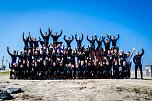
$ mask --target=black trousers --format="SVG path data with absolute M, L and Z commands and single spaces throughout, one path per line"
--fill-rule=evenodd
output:
M 142 65 L 143 64 L 135 64 L 135 78 L 137 78 L 137 73 L 138 67 L 140 69 L 141 79 L 143 78 Z

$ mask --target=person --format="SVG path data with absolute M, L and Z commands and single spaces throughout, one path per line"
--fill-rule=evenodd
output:
M 34 45 L 33 39 L 35 38 L 31 37 L 30 31 L 28 34 L 29 40 L 29 48 L 33 49 L 33 43 Z
M 58 39 L 62 34 L 63 30 L 61 30 L 61 32 L 58 36 L 56 31 L 53 36 L 51 33 L 51 37 L 53 38 L 53 43 L 56 44 L 57 44 L 58 40 Z
M 126 61 L 123 61 L 123 65 L 121 66 L 122 68 L 122 74 L 121 75 L 122 79 L 127 79 L 128 77 L 127 76 L 128 68 L 128 64 L 127 66 Z
M 116 44 L 118 39 L 120 38 L 119 33 L 117 33 L 118 36 L 115 40 L 115 36 L 114 36 L 110 34 L 110 38 L 109 36 L 107 36 L 110 41 L 112 42 L 112 46 L 114 47 L 118 46 Z
M 127 55 L 126 60 L 126 64 L 127 64 L 129 68 L 128 67 L 128 72 L 127 75 L 129 79 L 131 75 L 131 69 L 132 61 L 131 61 L 133 53 L 134 53 L 135 48 L 133 48 L 132 52 L 128 52 L 126 53 Z
M 48 46 L 49 42 L 49 39 L 51 35 L 52 31 L 49 27 L 48 29 L 49 33 L 48 35 L 46 31 L 44 36 L 40 27 L 40 33 L 43 39 L 46 46 Z
M 64 39 L 67 45 L 67 49 L 69 47 L 71 47 L 71 43 L 74 39 L 73 35 L 70 36 L 72 36 L 72 40 L 69 36 L 67 41 L 66 36 L 65 34 Z
M 24 49 L 27 49 L 28 47 L 29 40 L 29 36 L 25 38 L 24 37 L 24 31 L 22 36 L 24 43 L 24 46 L 25 44 Z
M 106 54 L 108 51 L 109 49 L 110 51 L 110 42 L 107 38 L 105 42 L 105 36 L 102 37 L 104 44 L 106 52 L 105 50 Z M 108 37 L 108 34 L 107 35 Z
M 120 50 L 119 58 L 120 60 L 120 65 L 123 66 L 123 61 L 126 61 L 127 56 L 124 52 L 123 50 Z
M 82 48 L 81 43 L 82 45 L 83 37 L 83 32 L 82 34 L 82 38 L 78 37 L 77 39 L 77 33 L 75 33 L 75 39 L 77 43 L 77 48 L 78 50 Z
M 139 54 L 139 51 L 137 51 L 135 57 L 134 55 L 133 61 L 135 65 L 135 79 L 137 79 L 137 69 L 139 68 L 140 69 L 141 79 L 143 79 L 142 66 L 141 59 L 144 54 L 144 49 L 142 47 L 142 52 L 143 53 Z
M 7 51 L 10 56 L 11 56 L 12 60 L 11 64 L 12 66 L 15 62 L 16 64 L 17 56 L 18 53 L 14 50 L 13 55 L 11 52 L 10 54 L 9 47 L 7 47 Z
M 100 48 L 102 48 L 102 43 L 105 38 L 104 36 L 103 38 L 103 36 L 102 34 L 103 39 L 102 37 L 102 41 L 100 37 L 98 39 L 96 33 L 95 35 L 95 39 L 97 43 L 97 49 Z
M 39 41 L 41 40 L 36 40 L 38 39 L 34 38 L 33 43 L 34 43 L 34 47 L 35 49 L 39 47 Z
M 95 50 L 95 40 L 92 35 L 89 40 L 88 35 L 87 33 L 87 39 L 90 43 L 92 49 Z

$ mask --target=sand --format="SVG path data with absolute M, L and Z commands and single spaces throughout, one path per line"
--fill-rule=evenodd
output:
M 109 101 L 124 100 L 128 101 L 137 100 L 139 101 L 152 100 L 152 80 L 144 80 L 136 79 L 138 80 L 133 79 L 123 80 L 111 80 L 101 79 L 103 80 L 98 79 L 94 80 L 95 79 L 89 80 L 56 80 L 29 80 L 10 80 L 8 76 L 0 76 L 0 90 L 4 90 L 10 87 L 15 87 L 20 88 L 25 92 L 17 94 L 12 94 L 13 98 L 14 97 L 13 101 L 72 101 Z

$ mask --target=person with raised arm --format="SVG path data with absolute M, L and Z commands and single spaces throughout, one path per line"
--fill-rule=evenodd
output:
M 92 35 L 89 40 L 88 35 L 87 33 L 87 39 L 90 43 L 91 48 L 95 50 L 95 40 Z
M 52 31 L 49 27 L 48 30 L 49 34 L 48 35 L 46 31 L 44 36 L 44 33 L 43 35 L 41 28 L 40 29 L 40 33 L 44 41 L 46 46 L 49 44 L 49 39 L 51 35 Z
M 97 45 L 97 49 L 100 48 L 102 48 L 102 42 L 104 41 L 105 37 L 103 37 L 103 36 L 102 34 L 103 39 L 102 37 L 102 41 L 100 37 L 97 38 L 97 35 L 95 33 L 95 39 L 97 43 L 98 47 Z
M 82 45 L 83 37 L 83 32 L 82 34 L 82 38 L 78 37 L 77 39 L 77 31 L 75 34 L 75 39 L 77 43 L 77 46 L 78 50 L 82 48 L 81 43 Z
M 74 39 L 73 35 L 70 36 L 72 36 L 72 40 L 69 36 L 67 41 L 66 36 L 65 34 L 64 39 L 67 45 L 67 49 L 69 47 L 71 47 L 71 43 Z
M 24 46 L 25 44 L 24 49 L 27 49 L 28 47 L 29 40 L 29 36 L 25 38 L 24 35 L 24 31 L 22 36 L 24 43 Z
M 108 39 L 112 42 L 112 46 L 115 47 L 118 45 L 116 44 L 118 39 L 120 38 L 119 33 L 117 33 L 118 37 L 116 38 L 114 38 L 116 37 L 110 34 L 110 38 L 109 35 L 107 35 Z
M 51 37 L 53 38 L 53 42 L 55 45 L 58 41 L 58 39 L 62 34 L 63 30 L 61 30 L 61 32 L 58 36 L 56 31 L 53 36 L 51 33 Z
M 140 55 L 138 50 L 137 52 L 136 50 L 136 55 L 134 56 L 133 61 L 135 64 L 135 79 L 137 79 L 137 69 L 139 68 L 140 69 L 141 79 L 143 79 L 142 65 L 141 60 L 141 59 L 144 54 L 144 49 L 142 47 L 142 53 Z
M 103 40 L 106 52 L 108 52 L 109 49 L 110 51 L 110 40 L 106 39 L 106 42 L 105 40 L 105 36 L 102 37 Z M 107 33 L 107 37 L 110 37 L 108 35 Z
M 132 52 L 127 52 L 126 55 L 127 53 L 126 63 L 128 66 L 128 72 L 127 75 L 129 79 L 131 75 L 131 69 L 132 61 L 131 61 L 135 48 L 133 48 Z
M 18 53 L 14 50 L 13 55 L 11 52 L 10 54 L 9 47 L 7 47 L 7 51 L 9 55 L 10 55 L 12 60 L 11 64 L 12 66 L 15 62 L 16 64 L 17 56 Z

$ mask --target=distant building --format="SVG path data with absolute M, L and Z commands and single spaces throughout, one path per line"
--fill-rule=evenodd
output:
M 147 65 L 145 66 L 146 72 L 146 76 L 151 76 L 152 79 L 152 65 Z

